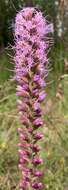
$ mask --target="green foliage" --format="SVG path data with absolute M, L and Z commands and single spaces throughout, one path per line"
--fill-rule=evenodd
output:
M 58 79 L 59 76 L 63 73 L 64 73 L 65 69 L 64 61 L 65 57 L 65 53 L 63 43 L 59 42 L 55 44 L 54 45 L 49 56 L 50 58 L 51 56 L 51 60 L 52 68 L 53 68 L 56 79 Z
M 0 53 L 0 83 L 4 84 L 3 83 L 4 81 L 9 79 L 11 75 L 12 77 L 13 73 L 11 72 L 12 68 L 12 65 L 9 60 L 9 56 L 5 53 L 7 52 L 2 52 L 4 53 Z
M 12 43 L 13 39 L 13 30 L 12 25 L 14 21 L 14 16 L 15 18 L 16 13 L 18 10 L 22 2 L 23 4 L 23 1 L 19 0 L 21 1 L 17 0 L 9 0 L 11 1 L 7 0 L 0 0 L 0 27 L 1 25 L 0 34 L 0 45 L 2 45 L 2 44 L 6 46 L 8 43 L 8 42 Z

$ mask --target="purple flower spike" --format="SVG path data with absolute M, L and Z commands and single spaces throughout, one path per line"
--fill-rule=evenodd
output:
M 15 55 L 14 59 L 15 63 L 15 78 L 17 82 L 16 94 L 18 99 L 17 102 L 18 112 L 19 114 L 22 127 L 17 130 L 19 134 L 19 138 L 20 142 L 18 143 L 19 151 L 19 167 L 22 172 L 22 179 L 20 183 L 20 190 L 24 190 L 33 188 L 34 189 L 43 189 L 43 186 L 39 179 L 39 178 L 43 173 L 42 171 L 37 168 L 39 165 L 43 163 L 43 161 L 39 156 L 40 146 L 36 143 L 43 138 L 43 135 L 39 132 L 37 131 L 39 127 L 43 127 L 41 102 L 45 99 L 46 95 L 45 90 L 46 83 L 45 80 L 45 76 L 47 76 L 48 72 L 46 68 L 47 63 L 48 65 L 47 50 L 50 44 L 49 39 L 49 35 L 47 39 L 48 34 L 53 31 L 53 29 L 52 25 L 47 22 L 46 18 L 44 18 L 42 13 L 34 8 L 27 7 L 29 8 L 24 8 L 16 15 L 15 24 Z M 36 165 L 36 169 L 35 168 Z

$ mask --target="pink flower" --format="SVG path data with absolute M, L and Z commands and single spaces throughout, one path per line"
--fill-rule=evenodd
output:
M 36 111 L 40 109 L 40 103 L 37 101 L 35 101 L 33 105 L 34 110 Z
M 43 135 L 39 132 L 36 130 L 43 125 L 42 117 L 41 119 L 42 113 L 41 102 L 45 99 L 46 95 L 44 88 L 45 88 L 45 81 L 44 79 L 46 75 L 47 77 L 48 72 L 46 68 L 47 63 L 48 65 L 47 51 L 47 47 L 48 49 L 50 43 L 47 39 L 47 34 L 51 32 L 53 32 L 53 26 L 47 22 L 46 18 L 44 18 L 41 12 L 42 11 L 38 11 L 34 8 L 26 7 L 28 8 L 24 8 L 16 15 L 15 24 L 15 58 L 14 56 L 15 66 L 14 70 L 15 74 L 15 78 L 17 82 L 16 94 L 18 99 L 17 102 L 18 112 L 19 114 L 22 127 L 17 130 L 19 134 L 19 138 L 20 142 L 18 143 L 19 151 L 19 168 L 21 169 L 22 173 L 22 179 L 20 183 L 20 190 L 30 189 L 29 188 L 29 187 L 37 190 L 38 189 L 43 189 L 43 186 L 39 179 L 43 172 L 41 170 L 38 170 L 37 166 L 43 163 L 43 161 L 39 156 L 40 147 L 37 145 L 37 141 L 42 139 Z M 35 168 L 36 165 L 36 170 Z
M 44 162 L 43 161 L 42 159 L 38 157 L 34 157 L 32 161 L 33 164 L 38 165 Z
M 42 176 L 42 172 L 40 170 L 36 169 L 35 171 L 34 169 L 34 173 L 33 171 L 34 176 L 38 177 Z
M 33 152 L 39 152 L 40 151 L 40 147 L 38 145 L 34 144 L 30 144 L 31 149 L 32 147 Z
M 42 134 L 38 132 L 39 133 L 34 134 L 34 138 L 36 141 L 42 139 L 43 138 L 43 134 Z
M 22 115 L 21 118 L 21 123 L 27 126 L 29 126 L 30 122 L 27 116 L 28 115 Z
M 35 126 L 41 126 L 43 123 L 41 118 L 36 118 L 33 123 Z
M 39 99 L 38 97 L 39 102 L 43 101 L 45 99 L 46 95 L 45 91 L 42 91 L 39 95 Z
M 35 180 L 32 184 L 32 188 L 36 189 L 40 189 L 39 190 L 43 188 L 43 186 L 41 182 L 37 182 L 37 180 L 35 183 Z

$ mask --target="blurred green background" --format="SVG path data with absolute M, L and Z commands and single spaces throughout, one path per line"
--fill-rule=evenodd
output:
M 17 115 L 15 90 L 16 86 L 15 82 L 8 80 L 14 75 L 13 71 L 14 65 L 12 59 L 13 53 L 11 48 L 14 43 L 13 41 L 14 35 L 14 19 L 17 12 L 25 6 L 34 6 L 40 9 L 50 22 L 52 22 L 54 27 L 54 32 L 53 36 L 54 40 L 54 44 L 49 55 L 50 61 L 49 70 L 49 74 L 46 80 L 47 85 L 46 89 L 47 95 L 46 100 L 43 107 L 44 113 L 44 117 L 45 125 L 43 130 L 44 134 L 44 140 L 41 146 L 43 146 L 41 154 L 44 159 L 44 165 L 45 173 L 43 181 L 45 186 L 45 190 L 68 190 L 68 177 L 67 179 L 68 168 L 67 163 L 68 165 L 68 42 L 68 0 L 0 0 L 0 190 L 19 190 L 18 182 L 19 184 L 20 173 L 17 166 L 18 164 L 18 155 L 17 151 L 18 135 L 16 129 L 20 124 L 19 119 Z

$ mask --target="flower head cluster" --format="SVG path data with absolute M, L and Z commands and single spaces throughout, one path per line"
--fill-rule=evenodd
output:
M 49 45 L 49 42 L 45 40 L 48 33 L 52 32 L 52 25 L 47 23 L 46 19 L 45 19 L 40 11 L 38 11 L 34 8 L 25 8 L 19 12 L 16 17 L 15 26 L 15 49 L 16 51 L 14 59 L 15 61 L 15 69 L 17 85 L 16 93 L 19 98 L 18 101 L 18 108 L 21 122 L 25 128 L 18 128 L 19 135 L 20 139 L 20 143 L 18 144 L 19 148 L 19 167 L 22 171 L 22 179 L 20 183 L 20 188 L 21 190 L 25 190 L 29 188 L 30 185 L 33 189 L 43 189 L 43 186 L 40 179 L 42 172 L 39 168 L 39 165 L 43 163 L 43 160 L 39 157 L 39 153 L 40 149 L 39 145 L 37 144 L 38 140 L 42 139 L 43 135 L 39 132 L 37 131 L 43 124 L 42 117 L 42 111 L 40 103 L 45 99 L 46 94 L 44 89 L 45 87 L 45 82 L 44 78 L 47 73 L 46 69 L 46 65 L 48 62 L 47 55 L 46 51 Z

